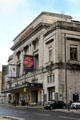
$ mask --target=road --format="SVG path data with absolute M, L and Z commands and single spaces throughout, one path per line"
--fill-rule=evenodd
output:
M 20 107 L 18 108 L 14 106 L 10 106 L 0 105 L 0 116 L 10 116 L 19 118 L 19 120 L 80 120 L 80 114 L 71 113 L 70 111 L 70 113 L 64 112 L 60 112 L 58 111 L 59 112 L 49 111 L 43 111 L 39 109 L 34 109 L 36 108 L 32 109 L 30 108 L 26 108 Z

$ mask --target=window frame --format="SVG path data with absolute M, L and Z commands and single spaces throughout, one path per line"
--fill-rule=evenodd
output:
M 55 81 L 55 75 L 53 74 L 51 74 L 47 76 L 47 83 L 54 83 Z
M 52 47 L 49 47 L 48 50 L 49 57 L 49 61 L 52 61 L 53 57 L 53 51 Z
M 70 60 L 73 61 L 77 61 L 78 59 L 78 47 L 76 46 L 70 46 Z M 72 50 L 71 51 L 71 49 L 72 49 Z

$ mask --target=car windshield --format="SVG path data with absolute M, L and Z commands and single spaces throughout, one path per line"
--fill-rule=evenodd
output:
M 54 104 L 55 102 L 56 101 L 51 101 L 50 104 Z

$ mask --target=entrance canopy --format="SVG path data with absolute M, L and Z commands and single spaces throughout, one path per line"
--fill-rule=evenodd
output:
M 16 90 L 18 90 L 22 88 L 32 89 L 33 87 L 33 89 L 36 88 L 36 89 L 39 88 L 43 88 L 43 87 L 42 83 L 27 83 L 29 82 L 26 83 L 22 85 L 18 85 L 15 87 L 8 88 L 8 89 L 3 91 L 3 93 L 7 93 L 12 92 Z

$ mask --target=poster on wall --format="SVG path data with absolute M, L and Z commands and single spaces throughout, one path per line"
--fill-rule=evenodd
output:
M 24 55 L 24 72 L 29 72 L 34 70 L 34 56 L 30 55 Z
M 15 64 L 11 64 L 10 66 L 9 64 L 8 71 L 8 77 L 15 78 L 16 78 L 16 69 L 17 69 Z

